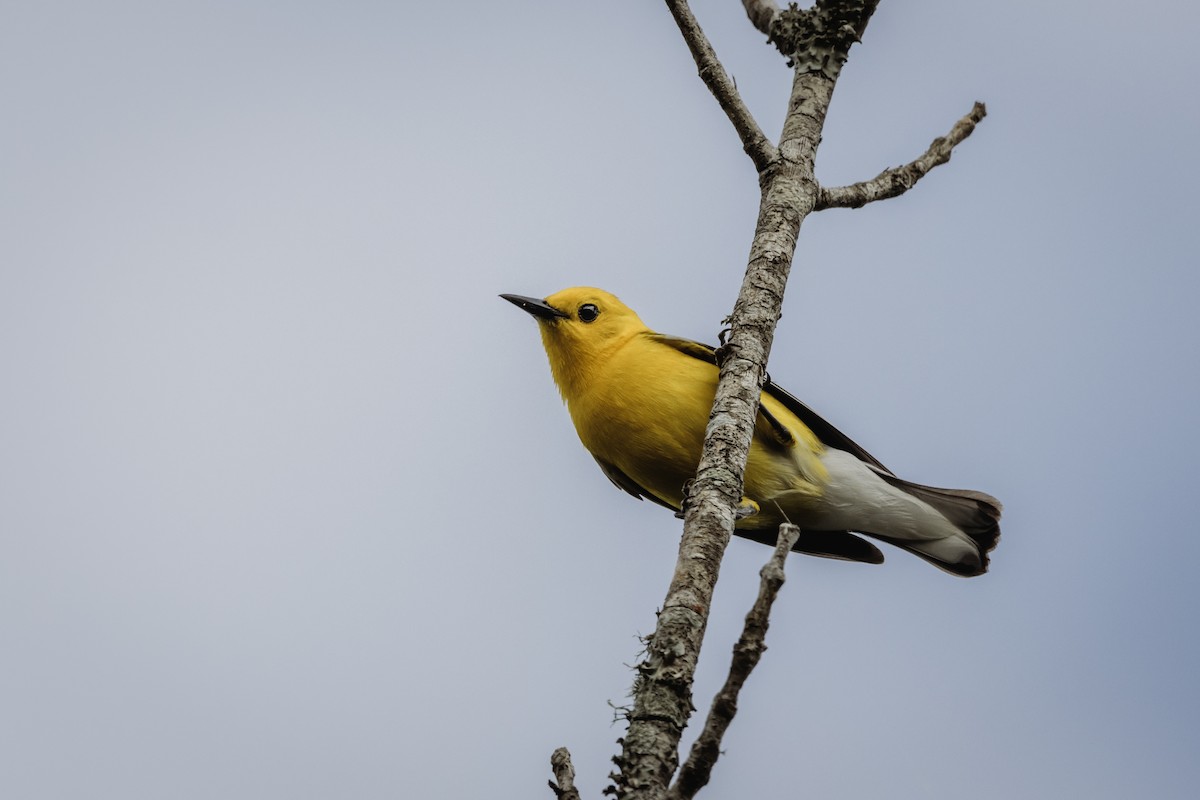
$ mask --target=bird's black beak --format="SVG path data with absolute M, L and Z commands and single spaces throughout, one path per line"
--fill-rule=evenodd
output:
M 500 297 L 509 301 L 523 310 L 540 319 L 551 320 L 569 317 L 567 313 L 559 310 L 538 299 L 512 294 L 501 294 Z

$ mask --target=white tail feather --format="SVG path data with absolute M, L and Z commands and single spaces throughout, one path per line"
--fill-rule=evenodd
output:
M 842 450 L 828 449 L 820 456 L 830 475 L 816 504 L 809 495 L 802 511 L 794 521 L 804 527 L 827 530 L 848 530 L 871 535 L 915 553 L 951 572 L 962 575 L 978 574 L 986 569 L 986 552 L 994 543 L 996 534 L 981 537 L 964 522 L 970 513 L 980 514 L 975 504 L 987 505 L 988 496 L 977 493 L 965 493 L 912 485 L 912 491 L 906 491 L 908 484 L 889 475 L 885 477 L 859 458 Z M 994 518 L 986 507 L 981 517 L 994 529 Z M 781 496 L 778 500 L 784 508 L 795 507 Z M 934 502 L 945 508 L 954 521 L 935 506 Z

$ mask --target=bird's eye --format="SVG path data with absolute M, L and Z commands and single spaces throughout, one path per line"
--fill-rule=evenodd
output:
M 589 323 L 595 320 L 599 314 L 599 310 L 597 306 L 593 304 L 584 304 L 579 307 L 578 314 L 579 318 L 582 322 Z

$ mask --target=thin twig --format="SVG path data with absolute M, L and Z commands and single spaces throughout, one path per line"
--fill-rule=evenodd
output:
M 674 18 L 695 61 L 700 76 L 732 123 L 742 142 L 744 150 L 750 157 L 760 173 L 768 167 L 775 155 L 775 148 L 763 133 L 723 67 L 685 0 L 666 0 L 667 5 Z
M 715 697 L 704 726 L 668 795 L 668 800 L 690 800 L 709 781 L 712 769 L 719 757 L 722 738 L 737 711 L 737 701 L 740 690 L 766 650 L 765 640 L 771 607 L 785 579 L 784 563 L 801 530 L 793 524 L 784 523 L 780 528 L 775 550 L 760 572 L 761 579 L 758 596 L 745 621 L 743 632 L 734 647 L 732 660 L 726 681 Z
M 558 800 L 580 800 L 580 796 L 574 784 L 575 773 L 569 751 L 564 746 L 555 750 L 551 757 L 551 765 L 556 779 L 548 782 L 549 786 L 554 792 Z
M 770 28 L 780 11 L 779 6 L 772 0 L 742 0 L 747 15 L 757 30 L 764 34 L 770 34 Z
M 871 180 L 840 187 L 821 188 L 815 210 L 822 210 L 830 208 L 859 208 L 871 202 L 898 196 L 910 189 L 933 168 L 949 161 L 954 147 L 967 138 L 986 115 L 984 103 L 976 102 L 972 110 L 955 124 L 946 136 L 935 139 L 924 154 L 917 159 L 901 167 L 887 169 Z

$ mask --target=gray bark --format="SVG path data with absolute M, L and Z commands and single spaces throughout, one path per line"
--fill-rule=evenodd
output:
M 693 710 L 691 688 L 721 560 L 732 531 L 767 362 L 801 223 L 814 208 L 820 191 L 814 176 L 815 155 L 841 63 L 833 56 L 837 68 L 797 69 L 780 142 L 760 169 L 760 208 L 745 276 L 730 319 L 730 335 L 720 351 L 720 378 L 697 475 L 690 492 L 675 571 L 634 685 L 634 703 L 613 778 L 617 798 L 663 798 L 678 767 L 679 740 Z M 840 21 L 831 18 L 829 27 L 841 31 L 840 52 L 848 51 L 855 34 L 866 26 L 864 3 L 842 3 L 836 10 L 852 16 Z M 691 17 L 685 2 L 668 0 L 673 15 Z M 697 57 L 701 77 L 712 87 L 713 70 Z M 740 133 L 746 126 L 735 119 L 740 111 L 722 103 Z M 815 10 L 832 14 L 820 1 Z M 832 58 L 821 56 L 821 64 L 829 65 Z M 693 54 L 704 50 L 690 44 Z M 690 28 L 680 24 L 687 38 Z
M 666 800 L 691 800 L 708 782 L 719 755 L 723 737 L 737 710 L 737 702 L 741 690 L 766 649 L 765 641 L 771 608 L 785 580 L 784 562 L 800 534 L 798 526 L 787 523 L 781 525 L 776 546 L 769 560 L 760 571 L 760 588 L 755 603 L 746 617 L 742 634 L 734 645 L 732 661 L 726 681 L 715 697 L 701 734 L 697 738 L 668 795 Z
M 624 800 L 690 798 L 706 783 L 723 734 L 736 709 L 736 695 L 761 654 L 770 604 L 782 580 L 783 553 L 778 555 L 778 570 L 764 571 L 761 597 L 747 622 L 747 652 L 735 657 L 729 678 L 675 787 L 669 788 L 678 769 L 680 737 L 693 711 L 692 684 L 723 554 L 732 533 L 766 367 L 801 224 L 816 209 L 856 206 L 902 193 L 935 166 L 948 160 L 951 149 L 969 135 L 984 113 L 981 103 L 915 162 L 855 185 L 824 190 L 814 178 L 815 157 L 835 84 L 852 45 L 860 39 L 879 0 L 818 0 L 811 9 L 779 8 L 773 0 L 742 0 L 749 19 L 786 57 L 795 74 L 779 145 L 774 145 L 762 134 L 684 0 L 665 0 L 705 82 L 732 123 L 760 176 L 760 207 L 743 282 L 729 321 L 729 337 L 718 351 L 720 378 L 696 477 L 688 493 L 678 559 L 654 633 L 647 638 L 645 656 L 637 666 L 633 703 L 608 793 Z M 550 784 L 560 798 L 576 799 L 569 753 L 561 747 L 551 759 L 557 781 Z

